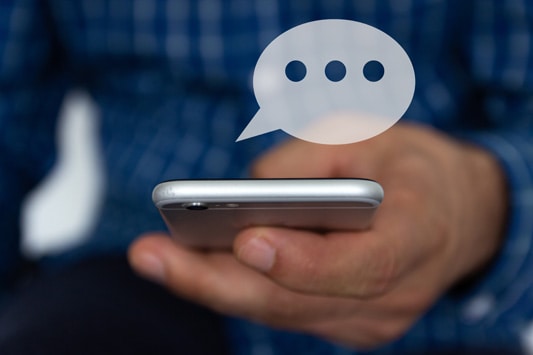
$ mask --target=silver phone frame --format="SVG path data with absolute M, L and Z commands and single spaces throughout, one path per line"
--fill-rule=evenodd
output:
M 176 180 L 162 182 L 155 187 L 152 194 L 153 202 L 160 212 L 170 232 L 179 243 L 192 247 L 229 248 L 235 235 L 240 230 L 250 226 L 269 225 L 318 230 L 356 230 L 369 228 L 375 211 L 383 200 L 384 194 L 382 187 L 373 180 L 348 178 L 336 179 L 312 179 L 262 179 Z

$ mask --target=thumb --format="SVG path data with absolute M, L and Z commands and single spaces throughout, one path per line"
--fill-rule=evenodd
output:
M 262 273 L 275 282 L 293 291 L 326 296 L 356 297 L 365 298 L 381 295 L 391 286 L 395 272 L 393 260 L 390 256 L 390 249 L 370 232 L 339 232 L 322 235 L 310 231 L 268 227 L 258 227 L 245 230 L 238 235 L 234 243 L 234 253 L 240 262 Z

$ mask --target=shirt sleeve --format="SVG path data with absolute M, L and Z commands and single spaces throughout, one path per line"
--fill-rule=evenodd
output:
M 523 338 L 529 323 L 533 324 L 533 3 L 529 1 L 493 1 L 475 0 L 470 23 L 470 36 L 465 37 L 464 50 L 468 58 L 473 81 L 482 93 L 481 105 L 485 116 L 473 118 L 482 126 L 462 133 L 466 138 L 490 151 L 499 161 L 507 176 L 509 195 L 508 218 L 504 243 L 496 258 L 464 299 L 461 316 L 463 324 L 470 330 L 478 326 L 486 331 L 487 341 L 503 329 Z
M 6 0 L 0 2 L 0 232 L 0 295 L 14 278 L 22 263 L 19 251 L 20 228 L 19 224 L 20 210 L 24 197 L 46 171 L 53 161 L 54 135 L 54 122 L 64 92 L 65 82 L 57 73 L 61 63 L 57 54 L 58 45 L 53 39 L 52 23 L 45 1 L 37 0 Z

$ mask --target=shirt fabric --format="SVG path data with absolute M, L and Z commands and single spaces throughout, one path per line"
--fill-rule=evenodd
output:
M 18 247 L 20 232 L 18 223 L 22 198 L 46 174 L 55 159 L 54 134 L 59 107 L 66 92 L 79 86 L 88 91 L 99 107 L 101 147 L 105 158 L 106 192 L 99 221 L 88 242 L 64 254 L 47 257 L 42 263 L 61 264 L 98 254 L 122 252 L 139 233 L 164 227 L 150 199 L 151 190 L 159 181 L 180 178 L 225 178 L 246 176 L 248 165 L 263 151 L 288 136 L 278 131 L 236 143 L 236 138 L 258 109 L 251 84 L 254 66 L 263 49 L 278 35 L 297 25 L 317 19 L 339 18 L 360 21 L 384 30 L 402 45 L 413 62 L 417 80 L 414 98 L 403 119 L 427 124 L 485 147 L 499 159 L 509 180 L 509 219 L 503 248 L 485 273 L 467 289 L 447 293 L 402 339 L 376 352 L 409 354 L 504 349 L 504 353 L 520 352 L 523 334 L 533 321 L 533 57 L 533 2 L 526 0 L 349 0 L 5 0 L 0 3 L 0 207 L 0 286 L 7 291 L 23 262 Z M 274 330 L 238 319 L 227 319 L 235 354 L 350 354 L 354 352 L 310 336 Z

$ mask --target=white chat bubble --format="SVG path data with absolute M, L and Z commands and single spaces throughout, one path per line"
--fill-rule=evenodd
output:
M 396 41 L 381 30 L 363 23 L 349 20 L 330 19 L 305 23 L 288 30 L 273 40 L 263 51 L 256 64 L 253 79 L 254 93 L 260 108 L 236 140 L 239 141 L 280 129 L 293 136 L 307 141 L 324 144 L 340 144 L 353 143 L 374 137 L 394 125 L 408 109 L 414 94 L 415 84 L 415 73 L 408 55 Z

